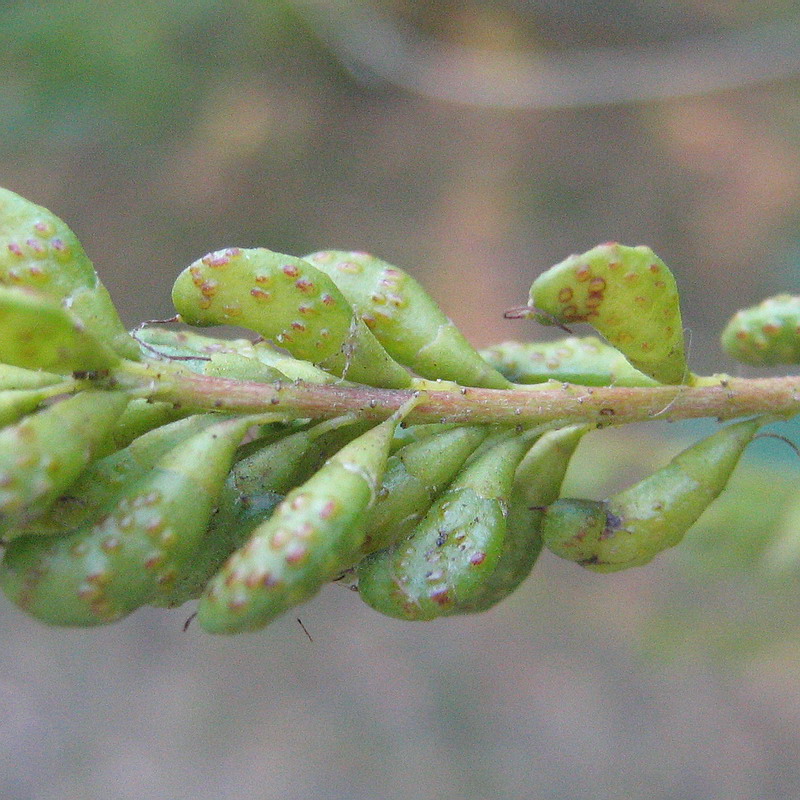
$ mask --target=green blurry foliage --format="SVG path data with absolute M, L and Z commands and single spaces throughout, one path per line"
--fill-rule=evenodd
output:
M 208 68 L 227 75 L 256 70 L 271 46 L 279 46 L 297 37 L 296 19 L 289 4 L 279 1 L 237 4 L 234 10 L 211 0 L 147 0 L 137 4 L 133 14 L 131 4 L 115 0 L 99 3 L 88 0 L 55 0 L 45 6 L 27 2 L 9 2 L 0 7 L 0 23 L 6 44 L 0 57 L 0 66 L 6 78 L 0 90 L 0 141 L 10 145 L 37 140 L 41 132 L 71 140 L 113 130 L 122 145 L 135 145 L 146 139 L 173 136 L 190 126 L 208 90 Z

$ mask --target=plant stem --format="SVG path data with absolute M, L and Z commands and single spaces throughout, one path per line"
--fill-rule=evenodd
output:
M 457 390 L 430 391 L 407 417 L 409 423 L 445 422 L 528 425 L 557 420 L 567 424 L 584 422 L 604 426 L 655 420 L 675 420 L 704 417 L 730 418 L 767 413 L 784 418 L 800 413 L 800 375 L 754 380 L 716 376 L 698 380 L 698 385 L 643 388 L 613 387 L 585 387 L 554 382 L 513 390 L 494 390 L 463 387 Z M 108 379 L 114 385 L 155 401 L 166 401 L 190 408 L 242 413 L 280 412 L 292 417 L 324 419 L 352 412 L 365 419 L 384 420 L 415 394 L 411 391 L 379 389 L 366 386 L 303 383 L 264 383 L 231 380 L 197 374 L 169 365 L 128 362 Z

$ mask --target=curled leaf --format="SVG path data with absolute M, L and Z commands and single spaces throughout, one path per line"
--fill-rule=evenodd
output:
M 465 426 L 437 432 L 406 444 L 388 459 L 382 486 L 375 504 L 369 513 L 362 553 L 366 554 L 385 548 L 406 537 L 425 514 L 442 489 L 454 478 L 467 459 L 484 440 L 488 432 L 485 428 Z
M 573 426 L 545 433 L 531 448 L 517 468 L 510 497 L 507 519 L 507 530 L 502 552 L 497 565 L 472 603 L 463 605 L 460 610 L 464 612 L 479 612 L 492 607 L 510 595 L 528 577 L 538 558 L 543 546 L 541 531 L 542 507 L 557 501 L 573 453 L 588 429 L 584 426 Z
M 246 327 L 279 344 L 297 358 L 310 361 L 329 371 L 358 382 L 391 388 L 405 388 L 411 386 L 411 375 L 392 359 L 353 311 L 342 294 L 329 277 L 304 260 L 262 249 L 228 248 L 208 255 L 191 265 L 179 275 L 173 288 L 173 304 L 184 322 L 200 326 L 230 324 Z
M 15 526 L 20 526 L 44 512 L 66 488 L 74 482 L 102 445 L 109 431 L 127 404 L 129 398 L 121 392 L 81 392 L 24 418 L 20 422 L 0 430 L 0 525 L 6 534 L 13 533 Z
M 758 418 L 727 426 L 683 451 L 666 466 L 638 483 L 604 501 L 577 499 L 561 499 L 547 507 L 542 524 L 542 533 L 546 546 L 557 555 L 577 562 L 588 569 L 599 572 L 610 572 L 645 564 L 661 551 L 675 545 L 725 487 L 745 448 L 765 420 Z
M 685 358 L 683 329 L 677 289 L 673 275 L 661 259 L 646 246 L 630 247 L 608 242 L 580 255 L 573 255 L 540 275 L 531 286 L 529 315 L 544 324 L 588 322 L 625 356 L 636 369 L 662 383 L 671 384 L 685 383 L 689 377 Z
M 482 350 L 481 355 L 510 381 L 521 384 L 534 384 L 553 380 L 587 386 L 657 386 L 658 382 L 634 368 L 618 350 L 595 337 L 568 337 L 560 340 L 544 342 L 504 342 Z
M 367 557 L 358 566 L 358 587 L 360 596 L 368 605 L 386 615 L 409 620 L 426 620 L 462 612 L 475 602 L 500 561 L 506 536 L 506 513 L 516 468 L 537 432 L 500 442 L 473 457 L 434 503 L 407 539 Z
M 86 328 L 126 358 L 138 359 L 138 349 L 125 330 L 113 304 L 78 239 L 63 221 L 46 209 L 33 203 L 6 189 L 0 188 L 0 284 L 10 287 L 29 287 L 61 303 L 83 322 Z
M 40 369 L 61 373 L 112 369 L 119 363 L 120 357 L 87 329 L 84 323 L 46 295 L 32 290 L 0 287 L 0 359 L 6 364 L 32 370 Z
M 404 413 L 411 408 L 409 404 L 397 414 L 368 431 L 343 448 L 307 481 L 289 493 L 267 521 L 255 529 L 247 543 L 234 553 L 210 583 L 198 606 L 198 619 L 203 628 L 212 633 L 231 633 L 261 628 L 278 615 L 316 594 L 322 586 L 350 564 L 364 542 L 366 513 L 374 501 L 381 482 L 395 427 Z
M 425 378 L 453 381 L 462 385 L 498 389 L 509 388 L 509 383 L 497 371 L 487 364 L 419 283 L 405 271 L 366 253 L 328 250 L 311 254 L 305 258 L 331 278 L 355 310 L 392 357 Z
M 312 476 L 328 457 L 365 430 L 363 423 L 357 423 L 351 418 L 338 418 L 283 435 L 277 430 L 241 448 L 238 458 L 226 480 L 217 509 L 191 561 L 180 571 L 171 590 L 158 598 L 158 605 L 176 606 L 200 596 L 213 576 L 220 570 L 231 554 L 246 543 L 255 529 L 269 518 L 288 492 Z
M 23 536 L 10 543 L 0 569 L 0 583 L 5 593 L 26 612 L 52 625 L 89 626 L 114 622 L 172 588 L 180 570 L 192 556 L 206 528 L 231 463 L 236 446 L 248 425 L 246 418 L 218 422 L 176 446 L 158 460 L 154 468 L 126 486 L 111 502 L 100 519 L 88 522 L 69 535 L 57 537 Z

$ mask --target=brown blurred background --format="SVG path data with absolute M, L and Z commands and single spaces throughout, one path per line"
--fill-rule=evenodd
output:
M 565 0 L 366 1 L 52 0 L 0 3 L 0 183 L 62 215 L 80 236 L 128 323 L 168 315 L 170 283 L 181 268 L 211 248 L 260 245 L 295 254 L 331 247 L 369 250 L 414 272 L 475 343 L 555 335 L 528 322 L 502 320 L 502 310 L 525 301 L 532 277 L 555 261 L 605 240 L 650 244 L 672 267 L 681 288 L 694 370 L 744 372 L 720 353 L 716 333 L 735 309 L 782 290 L 796 291 L 800 267 L 800 3 L 795 0 L 576 3 Z M 598 577 L 546 555 L 518 594 L 486 615 L 415 625 L 381 618 L 336 585 L 299 611 L 312 643 L 291 614 L 260 634 L 217 639 L 180 626 L 192 610 L 144 611 L 106 630 L 49 631 L 0 602 L 0 798 L 13 800 L 286 798 L 441 800 L 528 799 L 762 800 L 800 797 L 800 514 L 797 457 L 777 442 L 753 447 L 730 489 L 679 548 L 630 573 Z M 597 434 L 583 447 L 569 479 L 572 493 L 597 497 L 643 475 L 709 426 L 694 424 Z

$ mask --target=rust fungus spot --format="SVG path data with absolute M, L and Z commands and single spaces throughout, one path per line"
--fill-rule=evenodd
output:
M 258 287 L 255 287 L 250 290 L 250 294 L 256 301 L 261 302 L 269 302 L 272 298 L 272 294 Z
M 601 408 L 598 413 L 603 416 L 613 416 L 615 415 L 615 411 L 611 408 Z
M 470 556 L 469 560 L 471 565 L 476 566 L 482 564 L 486 558 L 486 552 L 476 552 Z
M 606 287 L 606 282 L 603 278 L 598 276 L 591 279 L 589 283 L 589 288 L 591 292 L 602 292 Z
M 52 248 L 59 252 L 67 252 L 69 248 L 62 239 L 57 237 L 52 239 L 50 243 Z
M 773 322 L 771 323 L 767 323 L 762 326 L 762 331 L 765 335 L 769 336 L 773 336 L 779 333 L 781 329 L 780 325 Z
M 448 591 L 445 587 L 429 593 L 429 599 L 441 606 L 449 605 L 452 602 Z
M 573 305 L 567 305 L 562 310 L 562 315 L 568 320 L 573 321 L 579 319 L 580 317 L 577 306 Z
M 250 589 L 254 589 L 264 585 L 264 580 L 268 577 L 269 573 L 256 572 L 251 573 L 244 578 L 242 582 Z
M 306 325 L 299 321 L 293 321 L 291 324 L 291 328 L 299 332 L 303 332 L 306 331 Z
M 577 267 L 575 271 L 575 277 L 579 282 L 583 282 L 589 280 L 592 276 L 592 271 L 590 266 L 585 264 Z
M 290 508 L 296 511 L 301 509 L 307 505 L 309 501 L 308 495 L 304 493 L 301 493 L 294 496 L 289 503 Z
M 286 264 L 281 267 L 282 272 L 288 277 L 296 278 L 300 274 L 300 270 L 296 265 L 290 264 Z
M 311 292 L 314 290 L 314 286 L 313 282 L 305 278 L 299 278 L 295 283 L 295 287 L 301 292 L 306 294 Z
M 299 564 L 306 558 L 308 551 L 306 547 L 298 542 L 297 543 L 293 543 L 287 548 L 284 557 L 287 564 L 294 565 Z
M 272 276 L 264 273 L 260 273 L 255 276 L 255 282 L 264 285 L 268 285 L 272 283 Z
M 263 574 L 261 583 L 263 587 L 268 588 L 273 588 L 281 585 L 281 580 L 271 573 L 267 572 Z
M 145 560 L 144 565 L 146 569 L 150 570 L 154 569 L 158 566 L 163 562 L 163 554 L 157 553 L 159 554 L 152 554 Z
M 29 238 L 26 243 L 33 251 L 39 254 L 42 254 L 46 252 L 46 248 L 44 244 L 39 240 L 34 238 Z
M 273 534 L 269 542 L 270 546 L 273 550 L 281 550 L 291 539 L 291 532 L 284 528 L 281 528 Z
M 8 242 L 7 248 L 13 255 L 21 257 L 24 255 L 23 251 L 19 244 L 15 242 Z
M 305 521 L 298 525 L 295 532 L 298 537 L 305 540 L 312 538 L 316 530 L 313 524 L 309 521 Z
M 323 304 L 327 306 L 332 306 L 335 304 L 335 300 L 330 294 L 324 293 L 320 299 Z
M 223 267 L 229 263 L 230 259 L 226 252 L 217 251 L 208 254 L 202 258 L 202 262 L 209 267 L 216 268 Z
M 331 499 L 326 502 L 319 511 L 319 515 L 321 519 L 326 520 L 333 516 L 337 509 L 337 504 L 335 500 Z
M 590 309 L 594 309 L 601 305 L 603 300 L 603 296 L 601 293 L 597 293 L 593 292 L 589 296 L 585 302 L 585 306 Z
M 558 298 L 559 302 L 566 303 L 570 301 L 573 297 L 573 292 L 572 288 L 568 287 L 564 287 L 559 291 Z

